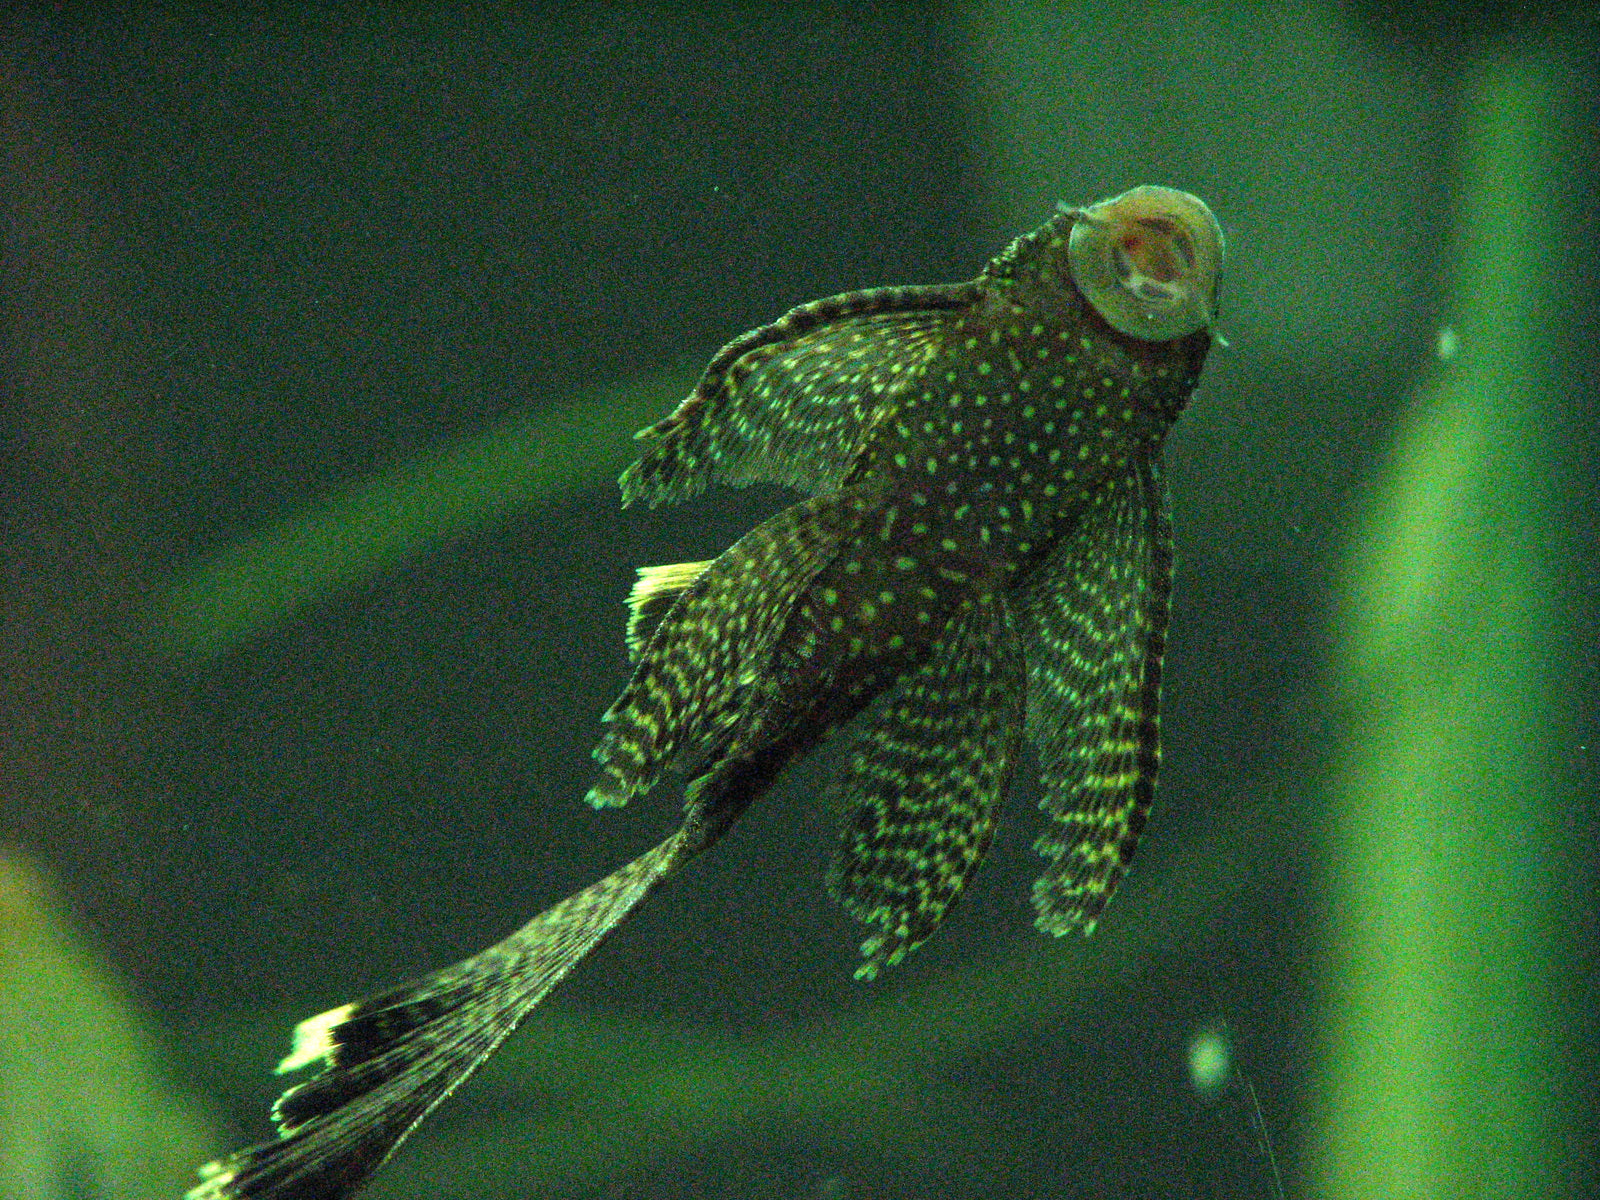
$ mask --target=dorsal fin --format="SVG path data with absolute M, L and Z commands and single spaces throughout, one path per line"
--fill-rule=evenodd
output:
M 627 599 L 630 610 L 626 637 L 630 661 L 638 662 L 650 638 L 675 600 L 711 564 L 711 560 L 641 567 Z

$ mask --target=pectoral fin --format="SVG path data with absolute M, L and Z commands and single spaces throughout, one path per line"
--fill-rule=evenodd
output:
M 1028 735 L 1037 748 L 1049 822 L 1036 847 L 1050 862 L 1033 890 L 1039 929 L 1059 935 L 1075 928 L 1091 931 L 1128 867 L 1151 807 L 1160 763 L 1159 702 L 1171 583 L 1171 530 L 1157 460 L 1116 484 L 1083 517 L 1073 536 L 1060 544 L 1020 599 L 1018 615 L 1028 667 Z
M 669 417 L 639 432 L 643 454 L 620 478 L 624 504 L 642 498 L 652 505 L 693 495 L 715 481 L 738 485 L 759 481 L 778 483 L 816 494 L 839 488 L 874 424 L 897 405 L 900 392 L 916 383 L 961 310 L 977 295 L 972 284 L 870 289 L 826 298 L 793 308 L 778 320 L 737 337 L 715 357 L 691 395 Z

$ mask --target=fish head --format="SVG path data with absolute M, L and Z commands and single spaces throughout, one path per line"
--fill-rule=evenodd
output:
M 1063 208 L 1073 223 L 1068 244 L 1068 260 L 1074 283 L 1099 316 L 1117 332 L 1143 341 L 1166 342 L 1213 329 L 1217 311 L 1224 254 L 1224 235 L 1207 204 L 1187 192 L 1146 184 L 1085 208 Z

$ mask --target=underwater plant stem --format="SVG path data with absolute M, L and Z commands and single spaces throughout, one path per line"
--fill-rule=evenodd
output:
M 1561 608 L 1554 594 L 1553 448 L 1548 436 L 1562 401 L 1551 371 L 1560 308 L 1548 266 L 1549 240 L 1575 158 L 1560 118 L 1566 94 L 1558 68 L 1531 57 L 1486 57 L 1466 75 L 1451 319 L 1460 349 L 1417 398 L 1350 557 L 1339 684 L 1350 733 L 1334 775 L 1328 917 L 1334 946 L 1328 977 L 1323 1109 L 1315 1194 L 1326 1198 L 1551 1197 L 1562 1191 L 1557 902 L 1563 870 L 1558 825 L 1562 794 L 1548 725 L 1558 708 Z

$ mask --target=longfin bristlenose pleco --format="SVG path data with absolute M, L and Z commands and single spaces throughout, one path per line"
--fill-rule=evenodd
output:
M 870 930 L 858 975 L 870 977 L 927 939 L 960 896 L 991 841 L 997 805 L 1025 738 L 1040 760 L 1047 825 L 1037 844 L 1048 864 L 1033 893 L 1041 930 L 1092 929 L 1126 869 L 1151 806 L 1159 762 L 1158 708 L 1173 554 L 1160 447 L 1195 386 L 1214 336 L 1224 237 L 1206 205 L 1187 193 L 1147 185 L 1087 208 L 1064 208 L 963 284 L 862 290 L 806 304 L 728 344 L 674 414 L 640 433 L 645 451 L 621 478 L 624 502 L 680 500 L 714 483 L 777 482 L 809 493 L 711 561 L 644 568 L 629 600 L 633 678 L 606 715 L 591 803 L 617 806 L 649 791 L 669 766 L 688 770 L 686 815 L 679 830 L 641 857 L 556 905 L 489 950 L 391 991 L 302 1021 L 280 1073 L 320 1064 L 320 1074 L 286 1091 L 273 1108 L 280 1138 L 207 1165 L 189 1200 L 331 1198 L 352 1194 L 426 1114 L 477 1068 L 526 1015 L 660 883 L 717 840 L 788 765 L 849 721 L 853 737 L 836 790 L 849 812 L 829 880 L 834 893 Z

